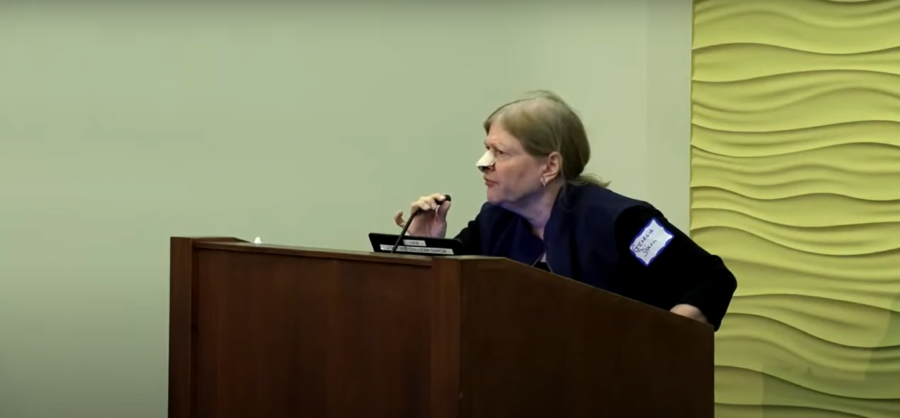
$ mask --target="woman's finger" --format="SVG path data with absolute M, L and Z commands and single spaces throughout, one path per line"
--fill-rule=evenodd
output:
M 394 220 L 396 224 L 400 227 L 404 227 L 406 222 L 403 218 L 403 211 L 398 211 L 394 216 Z

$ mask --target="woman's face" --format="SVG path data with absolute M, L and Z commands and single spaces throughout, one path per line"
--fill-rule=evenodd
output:
M 494 122 L 490 128 L 485 143 L 487 152 L 479 163 L 487 189 L 487 199 L 491 204 L 509 207 L 518 203 L 542 191 L 541 177 L 546 168 L 545 163 L 526 152 L 518 139 L 509 134 L 500 123 Z

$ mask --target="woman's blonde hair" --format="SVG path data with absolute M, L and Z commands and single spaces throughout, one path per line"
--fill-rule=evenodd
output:
M 499 107 L 484 121 L 483 126 L 487 133 L 492 124 L 499 120 L 505 130 L 520 141 L 525 151 L 534 157 L 545 157 L 554 152 L 558 152 L 562 158 L 562 176 L 566 182 L 580 184 L 588 183 L 606 187 L 610 184 L 596 176 L 582 173 L 590 158 L 590 146 L 584 126 L 580 118 L 564 100 L 550 91 L 541 90 L 530 92 L 524 97 Z

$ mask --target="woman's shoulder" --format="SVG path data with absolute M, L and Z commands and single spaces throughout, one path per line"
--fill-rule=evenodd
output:
M 578 212 L 589 213 L 595 215 L 605 214 L 615 218 L 622 212 L 628 209 L 636 207 L 643 207 L 652 209 L 652 205 L 644 201 L 627 196 L 614 191 L 606 187 L 590 183 L 586 184 L 569 185 L 564 191 L 563 205 L 567 206 Z

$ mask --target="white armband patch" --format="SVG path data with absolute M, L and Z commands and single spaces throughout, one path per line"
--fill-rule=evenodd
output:
M 674 237 L 656 218 L 652 218 L 648 223 L 637 235 L 630 244 L 630 252 L 646 266 L 648 266 L 670 242 Z

